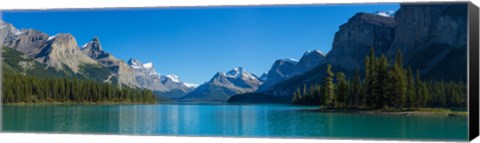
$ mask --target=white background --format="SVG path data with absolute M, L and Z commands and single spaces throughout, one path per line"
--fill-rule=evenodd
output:
M 445 2 L 453 0 L 224 0 L 220 1 L 216 0 L 173 0 L 169 1 L 165 0 L 0 0 L 0 10 L 5 9 L 51 9 L 80 8 L 127 7 L 158 7 L 181 6 L 203 6 L 236 5 L 250 5 L 293 4 L 329 3 L 367 3 L 390 2 L 413 2 L 417 1 L 428 2 Z M 22 133 L 0 133 L 0 143 L 24 143 L 22 142 L 37 143 L 45 142 L 54 143 L 92 143 L 96 142 L 135 143 L 141 142 L 142 143 L 176 142 L 181 143 L 214 143 L 218 142 L 239 143 L 263 143 L 267 142 L 272 143 L 310 143 L 327 142 L 331 143 L 350 142 L 401 142 L 399 141 L 363 140 L 340 140 L 318 139 L 292 139 L 238 138 L 225 138 L 203 137 L 172 137 L 150 136 L 129 136 L 107 135 L 96 135 L 44 134 Z M 479 1 L 473 1 L 479 7 Z M 473 142 L 480 142 L 479 137 Z

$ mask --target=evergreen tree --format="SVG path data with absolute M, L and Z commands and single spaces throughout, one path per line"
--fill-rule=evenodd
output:
M 388 62 L 384 54 L 383 56 L 383 53 L 378 61 L 376 69 L 374 70 L 376 73 L 376 78 L 377 82 L 372 86 L 376 89 L 373 91 L 377 92 L 373 95 L 375 95 L 373 98 L 373 107 L 378 109 L 379 108 L 385 108 L 387 103 L 387 96 L 389 91 L 388 90 L 388 83 L 389 85 L 388 78 Z
M 390 97 L 386 98 L 390 100 L 390 104 L 396 108 L 400 108 L 404 106 L 405 104 L 406 98 L 407 82 L 406 75 L 402 66 L 403 65 L 402 61 L 402 57 L 400 49 L 399 49 L 397 53 L 395 62 L 392 69 L 390 70 L 389 77 L 390 77 L 389 88 L 390 94 L 387 95 Z
M 406 96 L 406 107 L 410 108 L 414 108 L 415 106 L 415 95 L 416 97 L 415 81 L 413 75 L 413 73 L 411 67 L 409 67 L 406 74 L 407 78 Z
M 348 100 L 349 92 L 348 94 L 349 89 L 345 74 L 341 72 L 340 72 L 336 74 L 337 85 L 336 92 L 337 106 L 343 108 L 341 107 L 346 107 L 346 105 Z
M 325 78 L 323 86 L 325 99 L 325 105 L 328 106 L 333 107 L 335 104 L 335 86 L 333 82 L 334 73 L 331 70 L 331 64 L 327 65 L 327 77 Z
M 300 101 L 304 104 L 306 104 L 306 101 L 305 101 L 308 96 L 307 93 L 308 95 L 307 90 L 307 86 L 305 82 L 303 89 L 302 98 L 304 99 Z
M 19 74 L 11 74 L 3 73 L 3 80 L 2 88 L 4 92 L 2 103 L 18 103 L 23 102 L 27 103 L 48 102 L 74 102 L 78 103 L 89 102 L 101 102 L 105 101 L 124 102 L 128 102 L 127 98 L 122 98 L 115 101 L 106 97 L 110 95 L 104 92 L 105 90 L 116 88 L 115 86 L 103 83 L 98 83 L 91 81 L 63 78 L 42 78 L 27 76 Z M 127 92 L 136 91 L 132 94 L 138 103 L 155 103 L 155 98 L 152 92 L 148 90 L 131 88 L 124 88 Z
M 350 98 L 351 96 L 350 103 L 354 105 L 353 106 L 357 107 L 357 108 L 363 104 L 363 97 L 361 93 L 361 79 L 360 75 L 358 71 L 356 71 L 356 72 L 353 79 L 351 87 L 351 92 Z M 351 104 L 350 106 L 352 106 Z
M 414 74 L 410 66 L 407 71 L 403 67 L 403 62 L 401 52 L 398 52 L 393 65 L 389 67 L 388 60 L 383 54 L 378 59 L 375 55 L 373 47 L 369 56 L 366 56 L 365 63 L 365 76 L 363 82 L 357 70 L 351 81 L 341 72 L 335 75 L 331 70 L 331 66 L 327 65 L 327 73 L 321 86 L 312 82 L 308 88 L 305 83 L 303 87 L 303 92 L 299 89 L 295 92 L 292 101 L 293 104 L 325 106 L 339 108 L 348 108 L 352 107 L 369 109 L 374 108 L 386 108 L 390 106 L 397 108 L 404 108 L 441 107 L 465 107 L 467 103 L 466 86 L 466 82 L 457 82 L 451 81 L 447 82 L 441 81 L 423 81 L 419 70 Z M 121 94 L 112 94 L 115 98 L 127 96 L 130 96 L 131 92 L 118 90 L 112 90 Z M 9 96 L 8 94 L 3 96 L 8 99 L 3 101 L 17 101 L 22 99 L 15 96 Z M 16 90 L 9 90 L 4 86 L 5 93 L 20 94 L 24 94 Z M 23 81 L 15 79 L 4 81 L 5 84 L 11 82 L 14 84 Z M 334 77 L 337 81 L 334 85 Z M 15 89 L 17 87 L 11 87 L 11 89 Z M 141 97 L 146 99 L 148 97 Z
M 417 69 L 416 76 L 416 84 L 415 82 L 416 87 L 416 91 L 417 95 L 416 97 L 417 105 L 416 107 L 423 107 L 425 106 L 427 93 L 426 87 L 422 80 L 421 79 L 420 71 L 418 70 Z
M 366 57 L 365 64 L 365 102 L 368 107 L 372 108 L 376 105 L 374 103 L 378 102 L 377 101 L 376 99 L 377 95 L 376 87 L 375 87 L 377 84 L 377 73 L 375 70 L 377 66 L 377 60 L 375 56 L 374 48 L 372 47 L 370 50 L 370 55 Z

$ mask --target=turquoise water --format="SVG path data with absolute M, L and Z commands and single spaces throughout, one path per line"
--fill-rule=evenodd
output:
M 371 115 L 348 113 L 327 113 L 305 112 L 300 110 L 313 107 L 282 105 L 236 105 L 214 104 L 159 104 L 155 105 L 13 105 L 3 106 L 2 125 L 4 132 L 34 132 L 57 133 L 79 133 L 149 135 L 203 136 L 252 137 L 310 138 L 350 138 L 389 139 L 428 140 L 456 140 L 465 141 L 467 137 L 467 118 L 463 117 L 419 116 Z

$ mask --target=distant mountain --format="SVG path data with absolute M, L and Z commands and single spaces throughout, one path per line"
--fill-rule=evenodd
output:
M 257 92 L 261 92 L 266 90 L 275 84 L 285 80 L 289 78 L 303 73 L 317 66 L 321 63 L 322 63 L 325 57 L 325 55 L 319 50 L 313 50 L 311 51 L 306 51 L 299 61 L 298 61 L 294 59 L 280 59 L 275 61 L 271 68 L 268 72 L 261 76 L 261 80 L 265 82 L 258 88 Z
M 197 85 L 193 84 L 187 83 L 180 81 L 179 77 L 175 75 L 159 75 L 154 68 L 153 63 L 146 63 L 144 64 L 136 59 L 132 58 L 128 61 L 128 65 L 134 70 L 134 72 L 136 83 L 142 87 L 153 90 L 156 93 L 161 96 L 169 98 L 177 98 L 182 97 L 197 87 Z
M 302 57 L 301 58 L 298 64 L 296 65 L 296 69 L 294 73 L 296 75 L 301 74 L 317 66 L 321 63 L 322 63 L 325 58 L 325 54 L 319 50 L 314 50 L 310 51 L 306 51 Z
M 228 100 L 232 96 L 236 94 L 247 93 L 256 91 L 257 89 L 262 83 L 256 76 L 248 72 L 244 69 L 240 67 L 231 70 L 227 72 L 219 72 L 214 75 L 211 80 L 201 85 L 193 91 L 188 94 L 184 97 L 177 99 L 180 101 L 189 101 L 210 102 L 224 102 Z
M 402 51 L 405 65 L 413 66 L 411 68 L 420 70 L 423 78 L 430 79 L 453 81 L 466 81 L 467 58 L 466 57 L 466 43 L 467 29 L 466 24 L 467 20 L 466 4 L 401 4 L 400 9 L 396 12 L 394 16 L 385 16 L 377 14 L 359 13 L 350 18 L 348 22 L 342 25 L 339 30 L 335 35 L 332 49 L 326 56 L 325 61 L 313 69 L 274 85 L 266 91 L 261 93 L 274 96 L 292 96 L 294 91 L 305 84 L 321 83 L 326 74 L 325 73 L 327 64 L 331 64 L 334 72 L 343 71 L 349 76 L 357 70 L 363 73 L 363 62 L 371 47 L 375 48 L 376 55 L 383 53 L 390 59 L 394 59 L 395 54 L 398 49 Z
M 152 63 L 150 63 L 144 64 L 137 60 L 133 58 L 130 58 L 127 63 L 134 70 L 134 74 L 136 83 L 141 87 L 157 91 L 164 91 L 166 90 L 162 85 L 160 81 L 160 76 L 155 70 L 153 67 Z
M 259 88 L 257 91 L 263 91 L 267 89 L 271 86 L 290 77 L 295 71 L 295 68 L 298 62 L 297 60 L 289 59 L 278 59 L 280 60 L 276 60 L 270 69 L 266 74 L 262 75 L 262 80 L 264 80 L 264 82 Z

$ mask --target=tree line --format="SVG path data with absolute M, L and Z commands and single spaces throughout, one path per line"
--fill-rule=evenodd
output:
M 364 62 L 364 74 L 363 79 L 358 71 L 349 79 L 343 72 L 333 73 L 331 70 L 331 65 L 327 65 L 327 73 L 321 84 L 313 84 L 309 85 L 305 84 L 294 92 L 292 104 L 303 105 L 318 105 L 322 107 L 335 108 L 351 108 L 374 109 L 380 109 L 393 108 L 400 109 L 404 108 L 413 109 L 424 107 L 466 107 L 466 86 L 464 82 L 424 81 L 419 70 L 414 73 L 409 66 L 406 70 L 403 66 L 402 51 L 397 51 L 394 63 L 391 66 L 383 53 L 380 57 L 375 56 L 373 47 Z
M 79 80 L 75 78 L 71 79 L 66 77 L 62 78 L 49 78 L 51 77 L 42 78 L 17 74 L 11 74 L 3 73 L 2 88 L 3 93 L 2 102 L 5 103 L 33 103 L 54 102 L 81 103 L 90 102 L 94 103 L 101 102 L 111 102 L 144 103 L 156 103 L 155 97 L 152 91 L 144 89 L 124 87 L 120 88 L 118 86 L 104 83 L 99 83 L 89 80 Z

